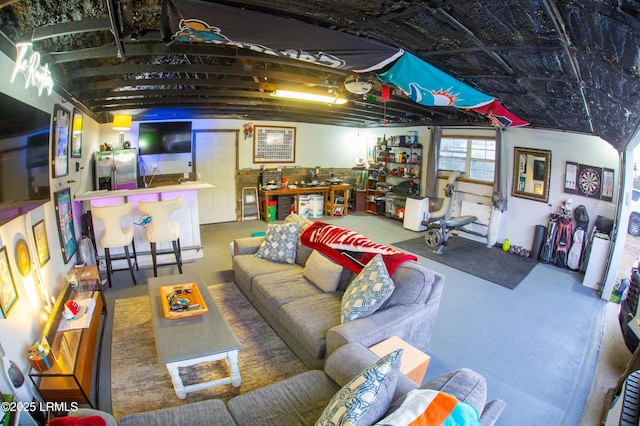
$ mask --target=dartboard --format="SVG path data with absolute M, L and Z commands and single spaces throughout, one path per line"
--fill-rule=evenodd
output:
M 578 184 L 581 191 L 587 196 L 591 196 L 599 194 L 600 191 L 601 181 L 600 173 L 593 168 L 587 167 L 580 171 Z

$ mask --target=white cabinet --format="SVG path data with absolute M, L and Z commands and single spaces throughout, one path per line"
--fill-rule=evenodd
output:
M 582 284 L 595 290 L 599 290 L 609 251 L 611 241 L 606 234 L 594 233 L 590 243 L 590 248 L 587 254 L 587 264 Z

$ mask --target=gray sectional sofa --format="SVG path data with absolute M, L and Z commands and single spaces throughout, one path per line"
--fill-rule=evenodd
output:
M 324 371 L 311 370 L 258 389 L 237 396 L 225 403 L 217 398 L 170 408 L 123 416 L 118 422 L 107 413 L 86 409 L 70 412 L 70 416 L 79 417 L 99 415 L 106 419 L 108 426 L 153 426 L 190 425 L 194 426 L 225 425 L 314 425 L 334 395 L 355 376 L 380 358 L 358 343 L 349 343 L 336 350 L 327 360 Z M 438 377 L 424 384 L 422 388 L 445 392 L 474 407 L 478 414 L 481 426 L 493 426 L 505 406 L 504 401 L 495 399 L 487 403 L 487 384 L 482 376 L 468 369 L 461 369 Z M 402 399 L 408 392 L 418 388 L 414 382 L 400 374 L 391 392 L 393 396 L 389 404 L 374 407 L 380 419 L 397 409 Z
M 314 283 L 310 278 L 309 269 L 332 270 L 326 274 L 335 274 L 334 266 L 328 258 L 319 258 L 316 252 L 312 257 L 312 250 L 298 241 L 295 264 L 276 262 L 255 256 L 265 237 L 249 237 L 234 240 L 233 245 L 233 268 L 235 275 L 235 283 L 264 318 L 285 342 L 308 367 L 321 369 L 327 356 L 346 343 L 358 342 L 366 347 L 370 347 L 392 336 L 396 336 L 426 352 L 435 323 L 441 298 L 444 282 L 443 276 L 413 261 L 404 262 L 391 276 L 395 287 L 391 295 L 378 310 L 367 316 L 341 324 L 340 314 L 342 294 L 355 275 L 347 269 L 340 267 L 341 274 L 337 291 L 325 291 L 317 273 L 313 275 Z M 320 260 L 321 264 L 314 268 L 308 263 Z

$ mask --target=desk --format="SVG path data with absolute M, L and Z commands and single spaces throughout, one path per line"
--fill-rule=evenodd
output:
M 101 292 L 92 283 L 88 289 L 81 284 L 76 294 L 68 284 L 61 292 L 43 333 L 51 343 L 51 347 L 57 362 L 48 370 L 38 371 L 32 367 L 29 371 L 29 376 L 45 401 L 88 404 L 93 408 L 98 408 L 99 371 L 95 370 L 95 382 L 93 376 L 95 367 L 99 362 L 101 347 L 96 350 L 99 333 L 101 346 L 105 321 L 101 321 L 102 313 L 106 313 Z M 96 304 L 88 328 L 59 332 L 57 331 L 65 301 L 82 296 L 86 292 L 95 300 Z M 95 395 L 95 405 L 93 404 L 92 391 Z M 98 326 L 102 323 L 102 329 Z
M 269 203 L 271 199 L 281 195 L 285 195 L 296 196 L 308 194 L 319 194 L 323 196 L 326 201 L 330 190 L 330 186 L 317 186 L 317 187 L 271 190 L 259 190 L 259 194 L 263 211 L 263 218 L 268 222 L 267 210 L 268 212 Z M 299 214 L 297 203 L 294 211 Z

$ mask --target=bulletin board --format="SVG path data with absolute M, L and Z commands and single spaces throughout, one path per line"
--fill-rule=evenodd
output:
M 254 126 L 254 163 L 295 163 L 296 133 L 296 127 L 261 126 Z

